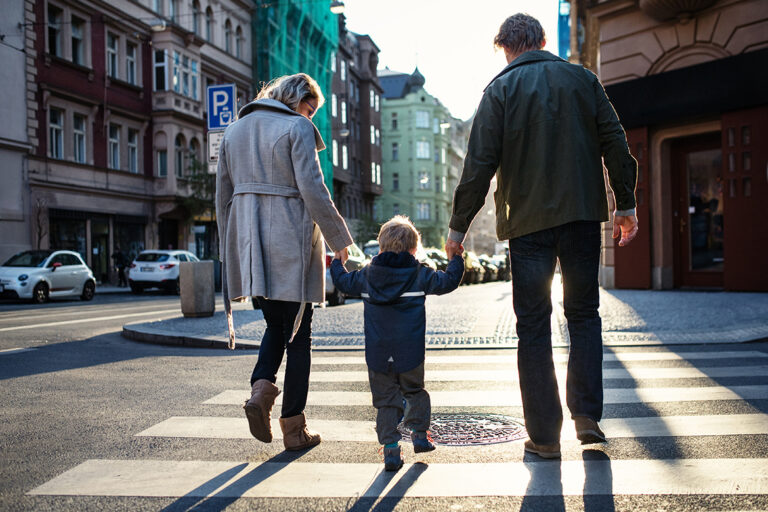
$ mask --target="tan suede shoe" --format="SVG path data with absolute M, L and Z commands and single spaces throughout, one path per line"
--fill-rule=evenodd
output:
M 543 458 L 550 459 L 554 459 L 561 458 L 560 445 L 559 443 L 545 445 L 547 444 L 537 444 L 529 439 L 524 442 L 524 451 L 535 454 Z
M 318 433 L 312 432 L 307 429 L 305 416 L 303 413 L 295 416 L 284 418 L 280 418 L 279 422 L 283 433 L 283 438 L 285 449 L 292 451 L 300 450 L 315 446 L 321 442 L 321 438 Z
M 252 397 L 245 403 L 244 408 L 248 421 L 251 434 L 260 441 L 268 443 L 272 441 L 273 437 L 271 427 L 271 413 L 276 397 L 281 393 L 278 387 L 266 379 L 259 379 L 252 385 Z
M 582 444 L 601 443 L 607 442 L 605 435 L 599 427 L 597 422 L 591 418 L 580 416 L 574 418 L 577 437 L 581 442 Z

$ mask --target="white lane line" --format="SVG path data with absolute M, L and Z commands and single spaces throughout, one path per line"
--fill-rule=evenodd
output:
M 45 323 L 30 325 L 19 326 L 0 328 L 0 332 L 46 327 L 76 324 L 90 322 L 95 322 L 118 319 L 141 316 L 162 315 L 172 313 L 179 313 L 182 311 L 178 308 L 174 309 L 138 313 L 134 313 L 81 319 Z
M 753 386 L 730 386 L 651 388 L 609 388 L 604 391 L 604 404 L 647 403 L 758 399 L 768 399 L 768 385 L 755 385 Z M 473 407 L 491 406 L 498 407 L 522 405 L 520 394 L 517 390 L 485 390 L 481 391 L 430 391 L 431 403 L 433 407 Z M 308 397 L 308 405 L 317 406 L 331 405 L 336 406 L 370 406 L 372 402 L 370 392 L 331 391 L 310 391 Z M 221 393 L 203 402 L 203 404 L 228 405 L 242 405 L 249 397 L 248 390 L 226 390 Z M 565 389 L 561 388 L 561 400 L 565 403 Z M 276 403 L 281 403 L 282 394 L 277 397 Z
M 78 316 L 92 315 L 98 313 L 103 314 L 123 311 L 128 310 L 150 310 L 153 305 L 135 306 L 128 304 L 122 304 L 110 307 L 93 305 L 91 306 L 81 306 L 77 308 L 68 308 L 64 309 L 58 308 L 30 309 L 18 314 L 8 315 L 0 313 L 0 322 L 6 322 L 10 320 L 29 319 L 30 317 L 43 316 L 46 318 L 51 318 L 65 316 Z
M 601 420 L 600 424 L 609 439 L 647 437 L 667 437 L 733 435 L 755 435 L 768 434 L 768 414 L 742 414 L 737 415 L 687 416 L 675 416 L 636 418 L 614 418 Z M 171 417 L 137 434 L 138 437 L 159 437 L 225 439 L 252 439 L 246 417 L 202 417 Z M 308 422 L 312 430 L 321 434 L 323 441 L 354 442 L 364 442 L 377 443 L 374 422 L 360 421 L 325 420 L 309 418 Z M 576 440 L 575 428 L 573 422 L 565 420 L 561 437 L 564 442 Z M 277 418 L 272 418 L 272 428 L 275 439 L 282 439 L 282 433 Z
M 106 460 L 96 459 L 87 461 L 30 491 L 28 495 L 69 495 L 112 496 L 253 498 L 262 497 L 289 498 L 354 497 L 552 496 L 665 494 L 670 495 L 768 495 L 768 459 L 707 459 L 584 461 L 495 463 L 407 464 L 397 473 L 385 472 L 382 464 L 334 463 L 255 463 L 218 461 Z
M 768 353 L 756 351 L 714 351 L 710 352 L 683 352 L 679 353 L 665 352 L 626 352 L 604 353 L 604 362 L 663 361 L 683 361 L 687 360 L 741 358 L 749 359 L 756 358 L 768 358 Z M 431 364 L 517 364 L 517 355 L 463 355 L 447 356 L 435 355 L 428 352 L 426 356 L 427 367 Z M 363 356 L 330 356 L 326 357 L 315 355 L 312 361 L 313 365 L 366 365 Z M 553 358 L 557 362 L 567 362 L 569 354 L 556 353 Z
M 637 379 L 641 380 L 740 377 L 768 376 L 768 365 L 760 366 L 726 367 L 704 367 L 700 368 L 690 367 L 668 368 L 635 368 L 603 369 L 603 379 Z M 500 382 L 518 382 L 519 380 L 516 367 L 507 370 L 426 370 L 425 375 L 426 382 L 475 382 L 479 381 Z M 310 382 L 368 382 L 368 374 L 364 371 L 324 371 L 311 373 Z M 558 368 L 557 376 L 565 379 L 566 373 L 565 368 Z M 277 378 L 279 383 L 284 380 L 284 374 L 280 373 Z
M 9 349 L 4 349 L 0 350 L 0 356 L 4 355 L 8 355 L 21 353 L 36 350 L 33 348 L 11 348 Z

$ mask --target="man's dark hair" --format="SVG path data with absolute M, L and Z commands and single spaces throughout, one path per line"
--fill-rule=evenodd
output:
M 497 35 L 494 37 L 494 45 L 499 48 L 503 48 L 514 53 L 521 53 L 527 51 L 541 49 L 545 41 L 545 33 L 539 21 L 532 16 L 522 13 L 518 13 L 507 18 L 502 24 Z

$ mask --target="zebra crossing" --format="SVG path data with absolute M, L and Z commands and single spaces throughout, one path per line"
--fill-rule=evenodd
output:
M 212 389 L 201 405 L 211 415 L 171 416 L 153 425 L 136 427 L 135 439 L 194 439 L 204 442 L 239 440 L 243 448 L 243 460 L 133 459 L 89 459 L 29 491 L 29 495 L 201 498 L 357 498 L 400 497 L 650 495 L 768 495 L 768 459 L 744 456 L 724 457 L 653 457 L 644 452 L 611 457 L 612 445 L 623 441 L 667 439 L 671 442 L 694 438 L 734 440 L 734 436 L 768 436 L 768 413 L 751 403 L 768 399 L 768 353 L 750 350 L 675 352 L 669 349 L 607 351 L 604 358 L 606 416 L 600 423 L 610 441 L 602 449 L 607 457 L 596 460 L 575 458 L 565 449 L 563 461 L 554 462 L 523 455 L 521 440 L 495 447 L 507 456 L 494 460 L 494 447 L 483 447 L 477 462 L 467 462 L 460 452 L 477 448 L 441 446 L 420 463 L 407 463 L 397 474 L 385 473 L 382 464 L 371 457 L 358 462 L 327 457 L 322 460 L 253 461 L 248 426 L 241 409 L 249 389 Z M 368 392 L 358 391 L 367 380 L 362 354 L 314 353 L 309 398 L 309 425 L 323 435 L 322 447 L 369 447 L 372 454 L 378 448 Z M 426 377 L 434 412 L 500 409 L 520 411 L 514 352 L 474 353 L 458 351 L 447 353 L 428 352 Z M 564 446 L 578 447 L 572 421 L 564 421 L 562 439 Z M 703 404 L 699 410 L 678 415 L 670 411 L 683 403 Z M 564 383 L 566 354 L 559 353 L 555 356 L 559 380 Z M 272 419 L 276 443 L 282 444 L 277 418 Z M 645 406 L 645 416 L 623 414 L 623 410 L 633 411 Z M 731 409 L 719 409 L 722 404 L 732 404 Z M 509 459 L 515 449 L 520 456 Z

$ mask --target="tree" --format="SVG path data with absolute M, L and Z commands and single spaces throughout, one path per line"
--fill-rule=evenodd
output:
M 36 200 L 35 210 L 36 232 L 36 249 L 41 249 L 42 241 L 48 232 L 47 211 L 48 200 L 43 197 L 37 197 Z
M 215 209 L 216 175 L 208 172 L 208 164 L 200 161 L 194 152 L 189 152 L 189 162 L 187 180 L 192 194 L 188 197 L 179 198 L 178 203 L 189 212 L 189 221 L 200 215 L 209 220 L 204 221 L 205 229 L 205 246 L 203 258 L 208 259 L 217 259 L 218 253 L 217 245 L 213 243 L 213 235 L 217 230 L 217 225 L 215 220 Z

